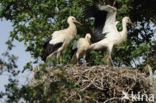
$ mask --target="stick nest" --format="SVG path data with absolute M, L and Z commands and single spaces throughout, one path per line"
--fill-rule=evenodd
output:
M 61 74 L 65 78 L 70 82 L 73 82 L 76 89 L 70 90 L 68 89 L 64 92 L 69 96 L 65 98 L 64 102 L 73 101 L 77 101 L 87 103 L 133 103 L 133 101 L 129 100 L 122 99 L 123 95 L 123 91 L 129 95 L 133 92 L 133 94 L 139 94 L 137 93 L 144 94 L 151 94 L 152 86 L 149 82 L 148 83 L 149 79 L 144 73 L 139 72 L 138 70 L 122 68 L 117 68 L 101 66 L 94 66 L 90 67 L 80 66 L 66 66 L 62 67 L 54 67 L 46 68 L 47 73 L 43 73 L 42 79 L 44 83 L 46 89 L 50 88 L 49 87 L 50 83 L 58 81 L 60 81 L 62 77 Z M 40 81 L 33 79 L 31 83 L 31 85 L 35 85 L 42 81 Z M 140 102 L 138 103 L 147 103 L 144 101 Z M 129 98 L 131 99 L 130 95 Z M 144 100 L 146 99 L 145 97 Z

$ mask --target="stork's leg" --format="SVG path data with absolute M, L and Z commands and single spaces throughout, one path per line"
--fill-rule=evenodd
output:
M 85 53 L 83 56 L 84 60 L 86 57 Z
M 49 58 L 53 56 L 53 55 L 57 53 L 57 51 L 55 51 L 49 55 L 46 59 L 46 63 L 47 62 Z
M 114 65 L 111 54 L 109 54 L 108 58 L 111 65 L 114 67 Z
M 58 57 L 59 57 L 57 53 L 56 60 L 57 58 L 57 64 L 59 64 Z
M 83 65 L 86 66 L 87 64 L 87 62 L 85 58 L 86 58 L 86 54 L 84 54 L 83 57 L 84 60 Z
M 59 59 L 58 61 L 60 54 L 60 52 L 58 52 L 57 55 L 56 59 L 57 57 L 57 64 L 59 64 Z
M 111 54 L 112 54 L 113 45 L 109 45 L 108 49 L 109 55 L 107 59 L 107 65 L 110 65 L 108 66 L 112 65 L 114 68 L 114 65 Z
M 60 64 L 62 64 L 62 51 L 60 54 Z
M 46 59 L 46 63 L 48 60 L 54 53 L 51 53 Z
M 85 61 L 86 64 L 86 52 L 83 56 L 83 58 Z
M 77 65 L 79 65 L 79 55 L 80 54 L 76 53 Z
M 107 61 L 107 65 L 108 67 L 111 66 L 110 59 L 109 60 L 109 56 L 108 54 Z
M 116 0 L 114 0 L 113 5 L 114 7 L 116 3 Z

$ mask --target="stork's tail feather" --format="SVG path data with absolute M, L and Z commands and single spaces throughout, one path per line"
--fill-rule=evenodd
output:
M 46 58 L 52 53 L 62 46 L 63 42 L 59 42 L 59 43 L 52 45 L 54 44 L 50 44 L 48 43 L 44 44 L 44 45 L 43 48 L 44 46 L 43 51 L 41 57 L 43 61 L 46 61 Z

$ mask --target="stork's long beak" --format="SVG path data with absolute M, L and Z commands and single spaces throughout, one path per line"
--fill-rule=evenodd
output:
M 78 20 L 74 20 L 74 22 L 79 24 L 82 25 Z
M 135 26 L 135 25 L 130 19 L 128 23 Z

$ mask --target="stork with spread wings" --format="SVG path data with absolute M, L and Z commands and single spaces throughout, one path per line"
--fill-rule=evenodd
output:
M 95 19 L 94 26 L 94 34 L 92 34 L 92 38 L 95 43 L 93 43 L 90 47 L 91 50 L 97 50 L 101 49 L 106 48 L 108 49 L 109 55 L 107 59 L 107 64 L 112 65 L 114 66 L 111 55 L 113 48 L 114 45 L 118 45 L 127 39 L 127 29 L 126 24 L 128 23 L 132 24 L 132 23 L 129 17 L 124 17 L 122 20 L 122 25 L 123 29 L 122 31 L 118 31 L 116 25 L 116 18 L 117 10 L 116 8 L 109 5 L 103 5 L 105 6 L 97 5 L 99 6 L 94 6 L 86 7 L 84 10 L 83 14 L 85 19 L 92 17 Z

